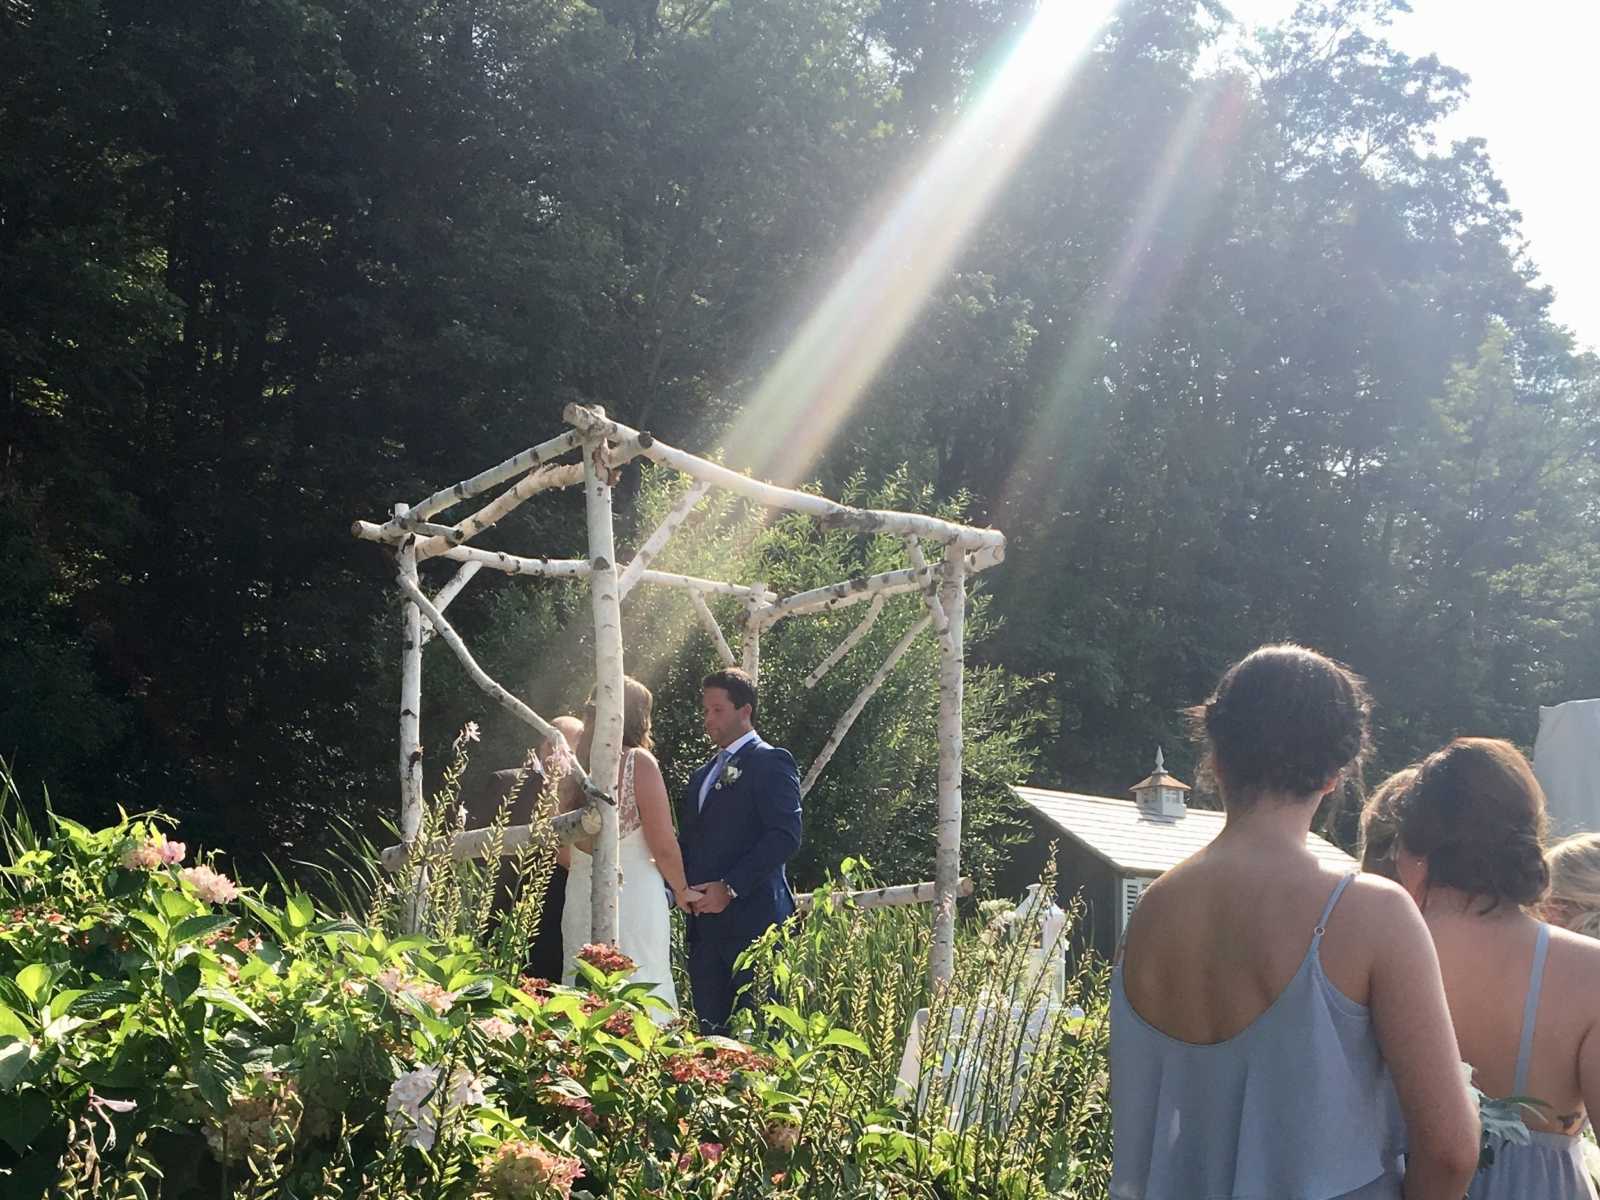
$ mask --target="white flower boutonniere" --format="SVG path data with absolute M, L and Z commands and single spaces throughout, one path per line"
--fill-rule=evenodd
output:
M 721 790 L 724 786 L 736 783 L 743 773 L 736 764 L 730 762 L 725 766 L 716 783 L 714 790 Z

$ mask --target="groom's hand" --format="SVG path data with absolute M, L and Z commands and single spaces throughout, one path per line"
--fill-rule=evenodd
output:
M 694 904 L 692 911 L 697 915 L 712 915 L 720 913 L 726 909 L 731 902 L 732 896 L 726 884 L 720 882 L 697 884 L 693 890 L 699 891 L 702 895 L 700 900 Z
M 675 893 L 674 898 L 677 908 L 686 913 L 693 913 L 697 911 L 696 907 L 704 898 L 704 893 L 700 888 L 687 887 Z

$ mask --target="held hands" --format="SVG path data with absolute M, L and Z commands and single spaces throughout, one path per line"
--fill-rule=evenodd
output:
M 718 914 L 725 910 L 732 901 L 732 896 L 726 884 L 719 882 L 701 884 L 687 890 L 686 894 L 693 896 L 685 910 L 699 916 Z
M 674 900 L 677 907 L 685 913 L 693 913 L 697 911 L 696 905 L 704 901 L 706 895 L 702 889 L 685 886 L 685 887 L 674 892 Z

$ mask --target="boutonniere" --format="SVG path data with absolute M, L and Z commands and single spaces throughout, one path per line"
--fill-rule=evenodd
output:
M 742 774 L 741 769 L 735 764 L 731 762 L 726 765 L 714 786 L 714 790 L 721 790 L 724 786 L 736 783 Z

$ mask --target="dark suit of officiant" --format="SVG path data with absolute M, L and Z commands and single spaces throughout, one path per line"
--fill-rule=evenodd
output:
M 735 897 L 721 913 L 687 917 L 688 969 L 696 1008 L 703 1030 L 720 1033 L 725 1028 L 738 992 L 748 980 L 748 972 L 735 973 L 734 964 L 740 953 L 772 926 L 783 922 L 796 910 L 784 865 L 802 844 L 800 779 L 790 752 L 764 742 L 752 731 L 700 767 L 691 778 L 680 803 L 679 839 L 689 883 L 724 882 Z

